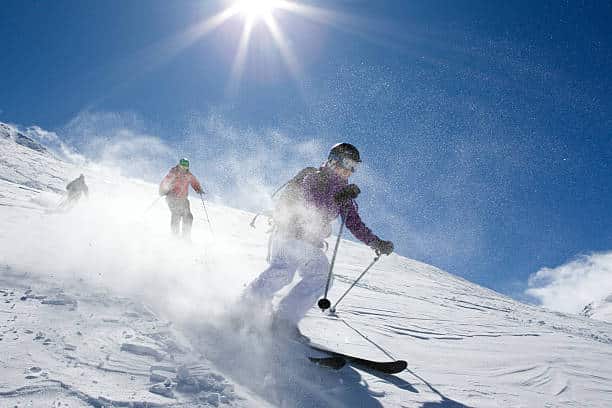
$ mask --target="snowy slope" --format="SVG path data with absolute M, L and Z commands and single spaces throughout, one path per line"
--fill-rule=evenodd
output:
M 0 138 L 13 141 L 16 143 L 42 153 L 46 152 L 47 150 L 44 146 L 28 137 L 14 127 L 4 123 L 0 122 Z
M 200 202 L 191 199 L 195 218 L 193 244 L 187 247 L 168 236 L 169 215 L 163 201 L 155 202 L 157 186 L 121 177 L 116 171 L 99 167 L 78 168 L 7 138 L 0 138 L 0 287 L 0 400 L 0 406 L 50 406 L 60 400 L 73 406 L 127 405 L 136 402 L 144 406 L 219 406 L 460 407 L 612 407 L 612 324 L 587 318 L 553 312 L 520 303 L 425 264 L 395 254 L 382 259 L 338 308 L 338 317 L 327 316 L 313 309 L 301 325 L 302 331 L 317 341 L 376 359 L 402 358 L 408 361 L 408 370 L 392 377 L 347 366 L 338 373 L 309 364 L 295 345 L 283 345 L 262 331 L 235 330 L 227 316 L 243 286 L 264 269 L 267 239 L 265 222 L 255 231 L 248 226 L 252 214 L 207 202 L 214 231 L 209 230 Z M 333 302 L 373 257 L 369 248 L 344 240 L 338 255 L 337 274 L 330 296 Z M 66 182 L 83 171 L 92 195 L 68 214 L 45 214 L 45 209 L 62 200 L 59 194 Z
M 587 317 L 603 321 L 612 322 L 612 294 L 598 301 L 592 302 L 585 306 L 581 314 Z

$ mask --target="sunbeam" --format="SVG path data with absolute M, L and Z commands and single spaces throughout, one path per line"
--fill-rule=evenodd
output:
M 244 71 L 249 48 L 250 40 L 253 33 L 253 27 L 261 21 L 263 21 L 282 57 L 289 72 L 294 79 L 299 79 L 300 69 L 295 56 L 284 37 L 276 17 L 273 12 L 278 9 L 291 9 L 291 3 L 283 0 L 240 0 L 232 4 L 227 10 L 232 10 L 231 16 L 238 15 L 243 16 L 244 22 L 242 32 L 234 59 L 229 81 L 226 87 L 228 95 L 232 95 L 236 93 Z
M 299 77 L 300 69 L 297 60 L 288 44 L 287 43 L 275 19 L 271 16 L 267 16 L 264 20 L 282 56 L 292 76 L 297 79 Z
M 243 71 L 250 38 L 253 26 L 253 20 L 249 18 L 245 23 L 236 55 L 233 64 L 231 74 L 230 81 L 227 87 L 227 93 L 230 95 L 234 95 L 241 80 Z
M 169 43 L 169 47 L 174 55 L 186 48 L 194 44 L 195 42 L 225 23 L 229 19 L 235 15 L 240 11 L 238 7 L 234 6 L 225 9 L 222 11 L 200 22 L 189 27 L 189 28 L 172 38 Z

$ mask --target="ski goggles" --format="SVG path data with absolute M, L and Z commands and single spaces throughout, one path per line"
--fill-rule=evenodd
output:
M 355 172 L 360 163 L 356 161 L 349 158 L 345 157 L 332 156 L 331 159 L 336 163 L 334 164 L 338 166 L 353 173 Z

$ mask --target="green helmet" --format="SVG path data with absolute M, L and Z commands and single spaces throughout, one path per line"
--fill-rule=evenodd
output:
M 179 166 L 180 166 L 186 169 L 189 169 L 189 160 L 185 158 L 181 158 L 179 162 Z

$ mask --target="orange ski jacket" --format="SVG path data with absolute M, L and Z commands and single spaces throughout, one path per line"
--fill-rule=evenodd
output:
M 173 167 L 160 183 L 159 190 L 160 195 L 165 195 L 170 194 L 177 198 L 185 198 L 188 196 L 189 184 L 198 193 L 203 193 L 201 185 L 195 176 L 187 170 L 181 170 L 178 165 Z

